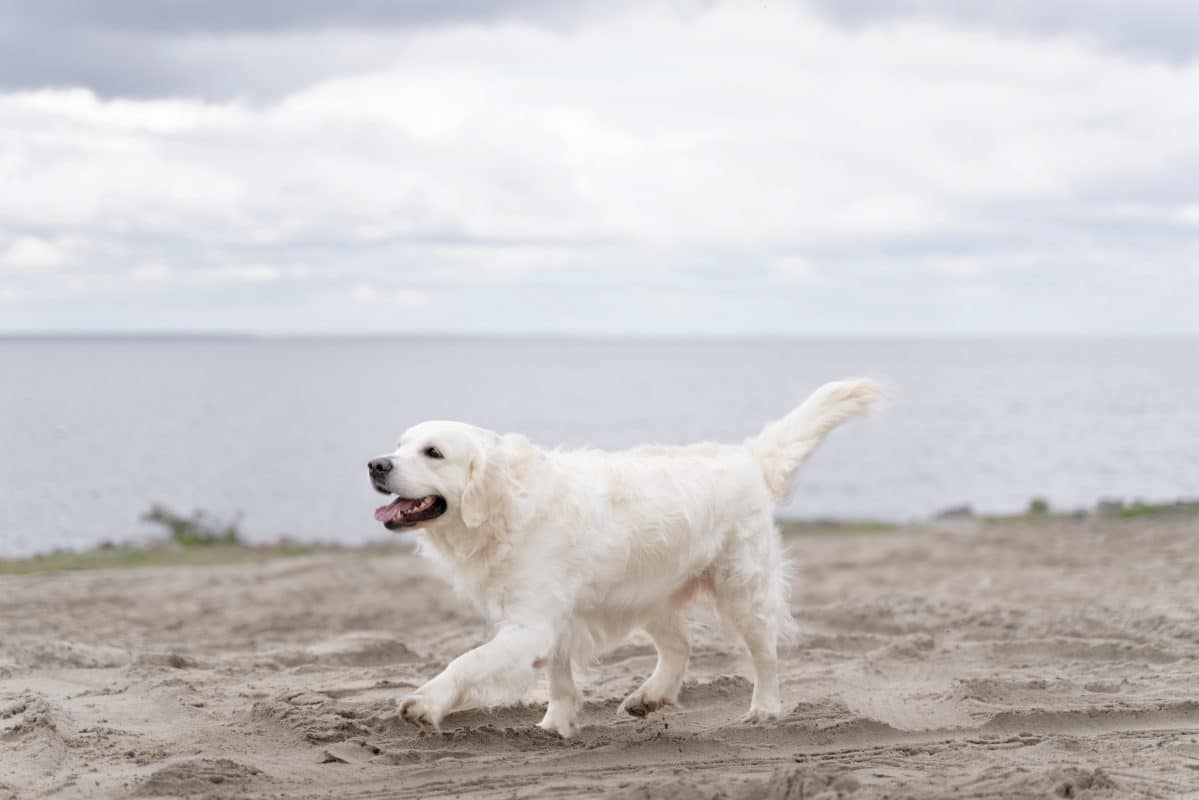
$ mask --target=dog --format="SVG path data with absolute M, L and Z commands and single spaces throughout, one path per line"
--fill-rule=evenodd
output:
M 573 677 L 573 665 L 586 663 L 639 627 L 651 636 L 659 656 L 653 674 L 620 705 L 623 711 L 639 717 L 677 702 L 690 652 L 683 616 L 699 595 L 709 595 L 724 623 L 743 640 L 753 661 L 754 686 L 746 721 L 772 720 L 781 713 L 777 666 L 779 644 L 794 638 L 796 626 L 789 609 L 787 567 L 773 512 L 786 496 L 790 477 L 833 428 L 884 400 L 884 392 L 868 379 L 827 383 L 789 414 L 739 445 L 706 443 L 683 446 L 645 446 L 621 452 L 543 450 L 519 434 L 504 435 L 458 422 L 428 420 L 403 432 L 393 452 L 368 462 L 372 488 L 396 498 L 374 512 L 388 530 L 418 532 L 418 547 L 486 618 L 494 634 L 488 642 L 454 659 L 444 670 L 399 703 L 399 714 L 409 722 L 438 729 L 449 713 L 519 700 L 543 670 L 548 674 L 549 702 L 539 727 L 568 739 L 576 732 L 582 699 Z

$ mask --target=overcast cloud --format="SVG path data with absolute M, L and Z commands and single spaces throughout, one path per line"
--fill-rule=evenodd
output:
M 968 4 L 929 2 L 574 4 L 539 2 L 18 3 L 0 1 L 0 330 L 147 330 L 558 332 L 622 334 L 1199 333 L 1199 14 L 1190 3 L 1005 2 Z

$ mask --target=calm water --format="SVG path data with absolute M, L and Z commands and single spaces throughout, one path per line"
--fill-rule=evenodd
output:
M 650 441 L 738 440 L 788 410 L 825 379 L 868 374 L 888 382 L 899 398 L 884 416 L 837 431 L 805 469 L 786 515 L 907 519 L 963 503 L 988 511 L 1016 510 L 1038 495 L 1061 507 L 1086 507 L 1105 497 L 1164 499 L 1199 495 L 1199 342 L 1043 341 L 896 342 L 840 341 L 707 343 L 437 340 L 0 340 L 0 556 L 147 536 L 156 532 L 138 519 L 155 501 L 183 511 L 200 508 L 225 517 L 241 513 L 243 531 L 251 540 L 291 537 L 357 542 L 389 536 L 371 519 L 378 497 L 367 487 L 365 461 L 388 448 L 401 429 L 424 418 L 457 418 L 499 430 L 521 430 L 538 443 L 619 447 Z

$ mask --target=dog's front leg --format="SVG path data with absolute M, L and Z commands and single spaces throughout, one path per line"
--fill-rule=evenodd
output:
M 403 718 L 419 725 L 430 725 L 437 729 L 446 715 L 452 712 L 516 699 L 531 688 L 536 678 L 536 671 L 555 647 L 553 627 L 546 625 L 507 624 L 500 628 L 492 640 L 454 659 L 442 672 L 400 703 L 399 711 Z
M 578 712 L 582 702 L 582 696 L 574 682 L 572 672 L 572 663 L 569 657 L 562 653 L 555 653 L 550 659 L 546 667 L 549 680 L 549 695 L 546 713 L 539 725 L 542 729 L 559 735 L 565 738 L 570 738 L 576 730 Z

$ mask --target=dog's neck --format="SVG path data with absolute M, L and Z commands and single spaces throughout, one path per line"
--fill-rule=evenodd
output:
M 436 526 L 422 532 L 424 542 L 435 551 L 438 557 L 458 568 L 467 568 L 479 562 L 493 562 L 502 547 L 507 542 L 506 525 L 498 525 L 489 520 L 477 528 L 469 528 L 459 523 Z
M 491 464 L 503 477 L 503 487 L 494 497 L 487 516 L 480 526 L 472 528 L 452 517 L 420 531 L 420 551 L 434 562 L 463 596 L 485 610 L 491 599 L 484 596 L 484 588 L 495 590 L 503 585 L 502 575 L 510 553 L 529 525 L 528 510 L 544 506 L 530 499 L 531 493 L 546 491 L 552 483 L 552 469 L 544 452 L 531 445 L 522 437 L 516 437 L 502 459 Z
M 418 542 L 418 552 L 429 560 L 440 574 L 455 590 L 460 597 L 471 605 L 490 622 L 494 622 L 497 614 L 497 593 L 503 593 L 504 581 L 498 577 L 503 574 L 511 546 L 506 537 L 500 537 L 489 522 L 477 528 L 468 528 L 460 524 L 443 526 L 423 531 Z

